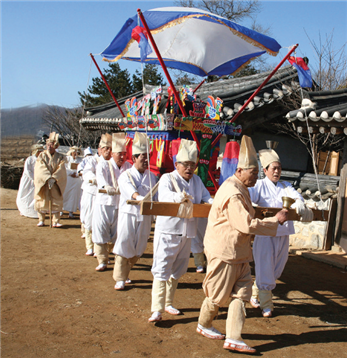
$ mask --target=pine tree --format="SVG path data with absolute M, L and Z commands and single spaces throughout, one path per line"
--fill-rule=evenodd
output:
M 144 66 L 143 73 L 143 78 L 144 84 L 152 85 L 157 86 L 165 86 L 166 84 L 164 81 L 162 74 L 158 72 L 159 68 L 159 66 L 152 64 L 147 64 Z M 142 82 L 142 75 L 140 71 L 136 70 L 132 77 L 132 81 L 133 89 L 134 92 L 140 91 L 143 89 Z
M 130 75 L 127 69 L 121 70 L 119 63 L 109 63 L 108 68 L 103 71 L 103 74 L 107 82 L 111 89 L 113 94 L 117 99 L 130 95 L 133 91 L 133 87 L 130 79 Z M 89 87 L 86 95 L 85 91 L 82 93 L 78 92 L 82 104 L 86 107 L 91 107 L 101 105 L 113 101 L 112 97 L 109 92 L 104 82 L 101 77 L 96 77 L 92 79 L 93 84 Z

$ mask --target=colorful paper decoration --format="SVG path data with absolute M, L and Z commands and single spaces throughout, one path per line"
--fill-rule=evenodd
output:
M 220 119 L 220 115 L 222 104 L 223 106 L 223 102 L 218 96 L 214 101 L 214 97 L 212 96 L 208 96 L 207 106 L 206 109 L 207 117 L 210 117 L 208 118 L 218 120 Z

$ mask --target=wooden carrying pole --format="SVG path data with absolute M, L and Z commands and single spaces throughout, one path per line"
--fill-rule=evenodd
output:
M 176 217 L 180 205 L 179 203 L 161 202 L 141 201 L 131 200 L 127 200 L 127 204 L 134 205 L 141 205 L 140 209 L 142 215 L 169 216 Z M 259 207 L 255 207 L 255 218 L 262 219 L 269 217 L 275 216 L 282 208 Z M 211 208 L 211 204 L 193 204 L 193 217 L 208 217 L 209 212 Z M 312 221 L 328 221 L 328 211 L 325 211 L 312 209 L 314 217 Z M 300 216 L 296 213 L 295 209 L 288 209 L 288 220 L 300 221 Z
M 124 113 L 121 108 L 117 100 L 113 94 L 111 89 L 102 73 L 98 65 L 95 60 L 93 55 L 90 52 L 90 55 L 92 59 L 102 78 L 108 90 L 117 106 L 121 113 L 123 117 L 125 117 Z

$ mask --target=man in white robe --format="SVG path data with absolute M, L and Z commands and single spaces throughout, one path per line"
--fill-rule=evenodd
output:
M 140 206 L 126 204 L 126 200 L 143 200 L 146 195 L 150 192 L 151 187 L 154 187 L 157 181 L 156 176 L 148 170 L 149 156 L 149 141 L 145 133 L 136 132 L 132 146 L 132 154 L 133 166 L 125 172 L 119 177 L 118 183 L 121 195 L 120 199 L 118 223 L 118 237 L 112 252 L 116 254 L 113 277 L 116 282 L 115 290 L 123 290 L 131 269 L 142 255 L 146 249 L 147 243 L 151 229 L 152 220 L 152 216 L 142 216 L 140 213 Z M 157 195 L 153 195 L 153 200 L 156 200 Z
M 181 217 L 157 216 L 154 235 L 154 250 L 152 272 L 154 277 L 152 291 L 152 306 L 151 308 L 152 314 L 148 322 L 156 322 L 161 320 L 163 311 L 173 315 L 181 314 L 179 310 L 172 306 L 175 293 L 180 277 L 186 273 L 189 261 L 191 249 L 191 239 L 196 236 L 197 230 L 198 219 L 185 215 Z M 165 174 L 160 178 L 158 189 L 158 197 L 159 201 L 181 203 L 185 201 L 189 204 L 199 204 L 202 202 L 212 203 L 213 199 L 200 178 L 194 174 L 197 160 L 197 149 L 196 142 L 184 139 L 182 138 L 175 164 L 176 170 L 169 174 Z
M 63 210 L 68 211 L 69 213 L 69 218 L 73 219 L 74 217 L 73 211 L 74 213 L 80 208 L 81 188 L 82 182 L 78 175 L 77 168 L 82 159 L 78 157 L 78 153 L 80 153 L 80 148 L 73 145 L 67 153 L 66 164 L 67 179 L 67 183 L 65 191 L 63 195 Z
M 289 244 L 289 235 L 295 234 L 293 221 L 287 221 L 278 227 L 276 236 L 268 236 L 256 235 L 253 244 L 253 254 L 255 265 L 255 282 L 253 286 L 253 291 L 250 303 L 255 308 L 259 308 L 259 298 L 263 317 L 271 317 L 274 306 L 272 300 L 272 291 L 276 286 L 276 281 L 281 275 L 288 260 Z M 296 208 L 298 214 L 302 214 L 302 221 L 312 221 L 312 211 L 304 205 L 302 196 L 294 189 L 290 183 L 283 181 L 279 181 L 282 169 L 280 159 L 276 152 L 272 149 L 259 150 L 259 156 L 262 167 L 266 176 L 263 180 L 258 180 L 254 187 L 249 188 L 249 191 L 252 203 L 264 207 L 278 207 L 282 208 L 282 197 L 289 197 L 295 199 L 296 203 L 291 206 Z
M 37 211 L 34 210 L 34 193 L 35 189 L 34 184 L 34 169 L 37 158 L 42 151 L 44 150 L 44 146 L 40 144 L 35 144 L 31 147 L 32 155 L 25 160 L 23 172 L 20 182 L 17 196 L 16 201 L 17 206 L 21 216 L 25 216 L 31 218 L 38 218 Z
M 77 169 L 78 175 L 80 178 L 82 182 L 81 188 L 80 209 L 81 232 L 82 233 L 81 238 L 85 239 L 85 234 L 84 219 L 84 215 L 85 211 L 82 208 L 82 203 L 84 192 L 84 183 L 82 175 L 83 173 L 84 168 L 88 160 L 92 158 L 93 154 L 93 153 L 90 147 L 89 147 L 84 150 L 84 157 L 80 163 L 78 165 Z
M 98 261 L 98 265 L 95 271 L 105 271 L 108 263 L 108 256 L 117 238 L 119 196 L 118 183 L 119 175 L 132 166 L 126 160 L 125 133 L 114 133 L 112 138 L 108 133 L 102 138 L 100 143 L 101 151 L 101 157 L 96 169 L 96 177 L 98 189 L 104 189 L 107 193 L 102 193 L 98 192 L 96 198 L 92 221 L 92 240 L 94 243 L 94 250 Z
M 93 210 L 95 202 L 97 191 L 96 169 L 97 165 L 100 160 L 100 146 L 98 152 L 95 156 L 90 156 L 88 161 L 85 163 L 82 176 L 83 178 L 83 182 L 82 187 L 83 191 L 81 199 L 80 208 L 80 217 L 82 224 L 83 235 L 81 236 L 85 239 L 86 251 L 86 256 L 93 256 L 94 254 L 93 248 L 94 246 L 92 239 L 92 222 Z

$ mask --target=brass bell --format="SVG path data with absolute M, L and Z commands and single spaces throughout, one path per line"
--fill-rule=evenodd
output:
M 282 197 L 283 207 L 283 208 L 288 209 L 289 209 L 291 205 L 295 202 L 295 200 L 289 197 Z

